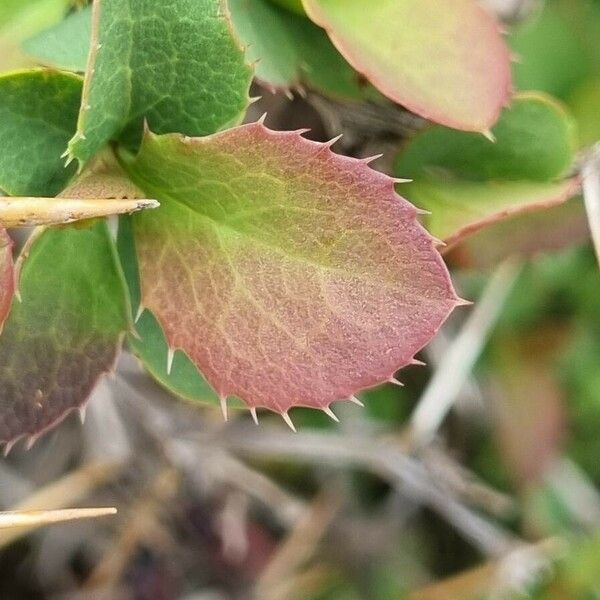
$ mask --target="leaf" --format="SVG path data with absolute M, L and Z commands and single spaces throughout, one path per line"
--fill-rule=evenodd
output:
M 269 0 L 229 0 L 229 6 L 235 28 L 247 49 L 248 58 L 256 63 L 256 77 L 264 84 L 273 88 L 291 88 L 303 83 L 325 94 L 347 100 L 355 100 L 363 98 L 367 94 L 374 95 L 374 90 L 362 82 L 359 74 L 352 69 L 331 43 L 324 31 L 305 18 L 293 14 L 287 10 L 274 6 Z
M 75 171 L 75 167 L 65 168 L 61 156 L 68 141 L 75 131 L 82 86 L 81 79 L 74 75 L 38 69 L 0 76 L 0 188 L 8 194 L 18 196 L 51 196 L 63 189 Z
M 10 446 L 25 435 L 31 443 L 45 431 L 62 421 L 71 411 L 83 406 L 102 375 L 113 368 L 123 335 L 128 326 L 129 311 L 123 279 L 110 236 L 103 221 L 84 228 L 72 226 L 42 231 L 31 239 L 21 254 L 19 286 L 22 302 L 14 303 L 0 339 L 0 440 Z
M 432 214 L 425 220 L 430 232 L 452 246 L 477 231 L 512 215 L 539 210 L 562 203 L 574 194 L 578 188 L 578 181 L 563 178 L 574 160 L 575 140 L 573 122 L 560 105 L 543 95 L 530 93 L 517 96 L 512 106 L 504 112 L 493 132 L 495 143 L 475 134 L 454 131 L 438 126 L 427 129 L 410 141 L 397 158 L 395 170 L 397 174 L 415 179 L 406 189 L 407 197 Z
M 69 156 L 85 163 L 108 142 L 127 128 L 126 137 L 134 146 L 138 140 L 144 118 L 153 130 L 162 133 L 178 131 L 191 135 L 205 135 L 239 122 L 247 107 L 251 70 L 245 63 L 243 53 L 233 35 L 230 22 L 222 0 L 170 0 L 158 3 L 141 0 L 95 0 L 93 7 L 92 40 L 77 132 L 69 144 Z
M 189 401 L 218 405 L 220 400 L 199 372 L 197 368 L 185 354 L 180 352 L 175 354 L 169 373 L 168 370 L 168 346 L 163 332 L 155 317 L 147 310 L 140 315 L 131 315 L 138 317 L 135 323 L 135 335 L 128 335 L 128 346 L 142 362 L 150 374 L 162 385 L 171 392 Z M 117 244 L 119 255 L 129 289 L 132 307 L 140 306 L 139 276 L 132 222 L 132 217 L 122 217 L 119 222 Z
M 1 334 L 4 322 L 9 312 L 15 288 L 15 280 L 12 253 L 13 244 L 11 239 L 8 234 L 4 229 L 0 228 L 0 332 Z
M 302 4 L 302 0 L 273 0 L 271 1 L 289 10 L 301 15 L 305 15 L 305 13 Z
M 441 4 L 438 0 L 382 0 L 366 4 L 361 0 L 303 0 L 304 8 L 311 19 L 326 30 L 334 44 L 349 63 L 388 97 L 420 115 L 448 126 L 469 131 L 486 131 L 495 123 L 511 92 L 509 53 L 494 19 L 473 0 L 447 0 Z
M 0 4 L 0 71 L 12 70 L 29 66 L 31 61 L 23 53 L 20 47 L 22 41 L 59 22 L 67 10 L 70 0 L 3 0 Z
M 70 14 L 63 20 L 55 26 L 45 30 L 30 38 L 23 43 L 23 50 L 42 64 L 61 69 L 79 72 L 84 72 L 86 68 L 91 36 L 91 6 Z
M 446 269 L 430 238 L 416 221 L 416 209 L 394 194 L 392 179 L 370 170 L 364 161 L 334 155 L 326 145 L 308 141 L 295 132 L 272 132 L 258 122 L 204 138 L 192 139 L 176 135 L 156 136 L 147 132 L 138 157 L 124 159 L 126 169 L 140 188 L 162 202 L 159 210 L 133 217 L 141 283 L 141 304 L 157 316 L 171 348 L 185 351 L 222 399 L 233 394 L 252 407 L 265 407 L 284 413 L 292 406 L 327 407 L 330 403 L 387 380 L 428 342 L 458 302 Z

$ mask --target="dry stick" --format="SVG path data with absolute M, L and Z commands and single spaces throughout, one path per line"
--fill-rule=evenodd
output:
M 104 507 L 102 508 L 90 508 L 28 511 L 10 511 L 0 512 L 0 530 L 16 528 L 35 528 L 46 525 L 51 524 L 84 519 L 101 517 L 116 514 L 117 510 L 113 507 Z
M 40 489 L 14 507 L 13 511 L 31 511 L 42 510 L 47 511 L 64 508 L 70 504 L 74 503 L 94 489 L 110 480 L 117 472 L 117 467 L 113 465 L 96 463 L 87 465 Z M 0 548 L 24 536 L 37 528 L 42 523 L 36 524 L 32 523 L 29 525 L 0 531 Z
M 600 264 L 600 144 L 597 144 L 592 150 L 584 163 L 582 171 L 583 187 L 583 195 L 591 234 L 597 258 Z
M 223 444 L 245 456 L 264 457 L 294 460 L 305 460 L 319 464 L 327 463 L 337 466 L 359 466 L 376 474 L 390 482 L 399 491 L 426 505 L 443 517 L 484 553 L 494 556 L 501 556 L 520 543 L 518 539 L 456 500 L 446 488 L 441 487 L 430 476 L 426 469 L 416 460 L 411 458 L 392 445 L 357 436 L 311 433 L 287 434 L 272 432 L 265 428 L 258 432 L 248 428 L 233 428 L 217 438 L 204 443 Z
M 500 265 L 494 273 L 479 301 L 440 363 L 412 415 L 409 427 L 411 443 L 417 448 L 422 447 L 430 442 L 459 395 L 499 316 L 506 300 L 516 281 L 521 269 L 518 264 L 509 259 Z

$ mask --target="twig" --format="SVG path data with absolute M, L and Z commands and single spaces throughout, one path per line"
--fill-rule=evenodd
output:
M 483 293 L 481 298 L 439 365 L 418 404 L 411 418 L 409 439 L 416 448 L 422 447 L 430 442 L 459 395 L 496 322 L 521 270 L 518 264 L 509 259 L 498 267 Z
M 501 556 L 518 544 L 518 540 L 498 526 L 456 500 L 448 490 L 432 479 L 426 469 L 416 460 L 409 457 L 393 445 L 358 436 L 310 433 L 289 434 L 270 431 L 264 427 L 259 433 L 247 428 L 232 428 L 213 440 L 203 442 L 209 444 L 222 444 L 246 456 L 285 458 L 289 460 L 304 460 L 321 464 L 328 463 L 337 466 L 360 466 L 378 475 L 388 481 L 402 493 L 428 506 L 443 517 L 483 552 L 490 555 Z
M 91 508 L 29 511 L 14 511 L 0 512 L 0 530 L 26 527 L 29 531 L 34 528 L 50 524 L 65 522 L 69 521 L 107 516 L 116 514 L 117 510 L 113 507 L 104 507 L 100 508 Z
M 109 480 L 118 471 L 114 465 L 100 464 L 90 464 L 42 488 L 14 507 L 12 511 L 43 511 L 58 510 L 76 502 L 81 498 L 86 496 L 93 489 Z M 8 529 L 0 532 L 0 548 L 9 544 L 33 531 L 39 525 L 33 524 L 13 529 Z

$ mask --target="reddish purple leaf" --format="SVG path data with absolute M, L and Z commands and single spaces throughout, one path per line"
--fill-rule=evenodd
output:
M 348 399 L 358 391 L 385 382 L 430 340 L 458 302 L 447 271 L 431 237 L 416 220 L 417 209 L 395 193 L 392 179 L 367 167 L 367 162 L 334 154 L 328 145 L 309 141 L 296 132 L 274 132 L 257 122 L 203 138 L 147 134 L 138 156 L 125 165 L 138 187 L 162 203 L 158 210 L 135 216 L 135 233 L 141 280 L 142 305 L 153 312 L 161 324 L 171 348 L 185 351 L 222 398 L 235 395 L 251 407 L 265 407 L 285 414 L 293 406 L 327 408 L 332 401 Z

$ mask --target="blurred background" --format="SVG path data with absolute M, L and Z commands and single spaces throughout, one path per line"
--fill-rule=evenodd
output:
M 591 600 L 600 597 L 600 272 L 588 234 L 581 198 L 570 201 L 569 220 L 521 217 L 477 240 L 480 248 L 495 247 L 499 238 L 521 251 L 476 266 L 460 248 L 447 256 L 457 291 L 475 305 L 457 310 L 431 345 L 418 357 L 426 364 L 405 369 L 400 376 L 405 387 L 387 385 L 359 396 L 365 407 L 340 402 L 335 408 L 340 424 L 315 411 L 296 409 L 290 413 L 299 433 L 293 434 L 278 417 L 263 413 L 257 428 L 245 411 L 230 411 L 230 422 L 224 423 L 219 409 L 177 400 L 145 374 L 133 356 L 125 352 L 114 375 L 100 384 L 83 415 L 73 415 L 28 450 L 19 445 L 0 461 L 0 506 L 3 510 L 98 506 L 116 506 L 117 516 L 38 529 L 0 530 L 0 598 L 10 600 L 134 599 L 139 600 L 452 600 L 522 598 Z M 486 0 L 506 22 L 516 59 L 515 76 L 519 88 L 545 91 L 567 103 L 579 123 L 582 149 L 600 138 L 600 33 L 596 40 L 597 56 L 583 61 L 582 37 L 564 16 L 598 0 L 555 2 Z M 307 137 L 324 141 L 344 132 L 335 151 L 359 157 L 385 153 L 373 166 L 389 173 L 399 145 L 423 126 L 423 121 L 391 104 L 341 104 L 310 91 L 276 95 L 256 85 L 248 122 L 267 112 L 267 125 L 275 129 L 312 128 Z M 15 29 L 0 27 L 0 63 L 19 64 Z

